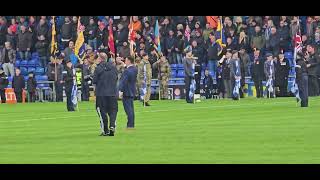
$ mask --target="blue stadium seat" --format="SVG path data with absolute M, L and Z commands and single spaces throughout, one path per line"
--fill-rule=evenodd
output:
M 173 85 L 175 84 L 175 81 L 173 80 L 169 80 L 168 84 Z
M 24 80 L 27 81 L 29 77 L 28 76 L 24 76 Z
M 20 54 L 17 52 L 16 54 L 16 58 L 17 60 L 21 60 Z
M 184 68 L 183 64 L 177 64 L 178 71 L 179 70 L 183 70 Z
M 16 60 L 15 65 L 16 67 L 20 67 L 21 60 L 20 62 L 20 60 Z
M 36 67 L 36 60 L 34 59 L 30 59 L 32 60 L 28 61 L 28 67 Z
M 176 82 L 175 83 L 180 85 L 185 83 L 184 80 L 176 80 Z
M 21 74 L 25 76 L 28 75 L 28 71 L 26 67 L 20 67 L 21 73 Z
M 293 59 L 293 53 L 291 52 L 285 52 L 284 54 L 285 58 L 289 59 Z
M 171 70 L 173 70 L 177 69 L 177 64 L 171 64 L 170 67 L 171 65 Z
M 39 53 L 35 52 L 34 53 L 33 52 L 31 56 L 32 58 L 32 59 L 40 56 L 37 54 Z
M 20 67 L 27 67 L 28 65 L 28 61 L 26 60 L 21 60 L 20 65 Z
M 46 75 L 42 75 L 40 76 L 36 76 L 36 80 L 39 81 L 48 81 L 48 77 Z
M 184 78 L 185 74 L 183 70 L 179 70 L 177 74 L 177 78 Z
M 45 72 L 44 68 L 40 67 L 37 67 L 35 70 L 35 75 L 44 75 L 45 73 Z
M 13 76 L 9 76 L 8 79 L 9 82 L 12 82 L 13 78 Z
M 34 74 L 36 69 L 33 67 L 29 67 L 28 69 L 28 73 L 33 72 Z
M 171 71 L 171 78 L 176 78 L 176 76 L 177 72 L 172 70 Z

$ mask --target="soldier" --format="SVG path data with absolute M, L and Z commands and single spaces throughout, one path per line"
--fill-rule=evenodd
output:
M 146 88 L 145 90 L 147 91 L 143 92 L 143 102 L 145 106 L 150 106 L 149 101 L 150 101 L 151 91 L 151 82 L 152 74 L 151 63 L 150 65 L 148 54 L 144 53 L 143 53 L 142 57 L 142 61 L 143 67 L 141 64 L 142 68 L 142 71 L 139 77 L 141 82 L 141 91 L 145 91 L 142 89 Z
M 279 94 L 280 97 L 284 97 L 287 96 L 288 77 L 290 69 L 289 61 L 285 58 L 283 52 L 280 52 L 279 56 L 279 60 L 275 63 L 275 71 L 276 69 L 275 76 L 275 86 L 280 88 L 279 89 L 280 93 Z
M 159 69 L 159 78 L 158 78 L 160 82 L 160 91 L 161 99 L 168 99 L 168 84 L 169 78 L 171 74 L 171 69 L 169 64 L 168 61 L 165 56 L 161 56 L 161 58 L 152 65 L 153 69 Z
M 118 74 L 118 80 L 120 80 L 121 76 L 125 69 L 125 67 L 124 58 L 122 57 L 116 57 L 116 61 L 115 61 Z

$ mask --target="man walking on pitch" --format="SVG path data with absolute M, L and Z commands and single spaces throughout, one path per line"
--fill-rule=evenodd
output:
M 126 68 L 121 77 L 119 87 L 119 97 L 123 99 L 122 100 L 125 112 L 126 112 L 128 121 L 127 122 L 127 128 L 134 128 L 134 117 L 135 119 L 134 110 L 134 105 L 133 103 L 136 92 L 136 86 L 135 88 L 136 83 L 138 70 L 137 69 L 134 65 L 134 60 L 135 59 L 130 56 L 125 59 Z
M 117 80 L 118 76 L 116 67 L 114 66 L 112 62 L 107 62 L 108 55 L 104 52 L 100 52 L 97 61 L 97 66 L 94 73 L 93 80 L 93 84 L 95 84 L 96 102 L 96 108 L 100 121 L 101 130 L 102 130 L 101 136 L 114 136 L 115 130 L 115 126 L 118 109 L 118 104 L 116 95 L 117 93 Z M 109 127 L 107 113 L 110 119 L 110 125 Z

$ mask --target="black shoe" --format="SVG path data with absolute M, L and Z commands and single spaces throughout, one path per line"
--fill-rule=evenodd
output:
M 146 101 L 145 106 L 152 106 L 147 102 Z
M 109 136 L 114 136 L 115 131 L 113 127 L 110 128 Z
M 105 133 L 104 133 L 101 133 L 100 136 L 109 136 L 108 132 L 107 134 Z

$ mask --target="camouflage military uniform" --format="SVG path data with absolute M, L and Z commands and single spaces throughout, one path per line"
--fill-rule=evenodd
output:
M 159 71 L 159 78 L 158 78 L 160 82 L 160 94 L 162 99 L 168 99 L 168 84 L 169 78 L 171 74 L 171 69 L 167 59 L 164 60 L 166 61 L 161 61 L 161 60 L 154 63 L 153 66 L 154 69 L 158 69 Z
M 152 72 L 151 65 L 149 61 L 147 60 L 142 59 L 142 60 L 139 66 L 138 71 L 138 75 L 140 83 L 140 88 L 142 84 L 145 83 L 147 87 L 146 88 L 146 93 L 144 97 L 144 102 L 148 103 L 150 99 L 151 93 L 151 86 Z M 144 82 L 144 73 L 146 73 L 146 82 Z M 144 66 L 146 66 L 146 72 L 144 72 Z
M 140 77 L 142 72 L 143 72 L 143 64 L 140 57 L 137 57 L 135 60 L 135 64 L 138 70 L 136 85 L 136 92 L 138 93 L 136 93 L 139 98 L 137 99 L 140 99 L 140 95 L 141 81 L 139 77 Z M 143 77 L 143 74 L 142 75 Z

